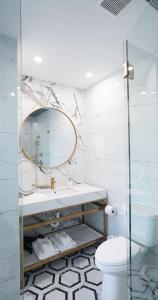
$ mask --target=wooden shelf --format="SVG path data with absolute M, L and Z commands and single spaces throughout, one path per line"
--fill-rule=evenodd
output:
M 93 205 L 97 206 L 96 208 L 92 208 L 86 209 L 83 211 L 73 213 L 70 215 L 62 216 L 58 218 L 55 218 L 51 220 L 45 221 L 39 221 L 39 218 L 37 223 L 29 224 L 30 225 L 25 225 L 23 226 L 23 230 L 24 232 L 29 231 L 33 229 L 38 228 L 52 224 L 58 222 L 62 222 L 78 218 L 89 215 L 97 213 L 105 208 L 105 205 L 104 205 L 100 203 L 94 203 Z
M 85 222 L 87 221 L 86 217 L 91 215 L 96 214 L 104 210 L 106 205 L 106 199 L 102 198 L 103 199 L 93 200 L 91 202 L 85 203 L 81 205 L 79 204 L 70 206 L 65 208 L 65 210 L 70 208 L 70 207 L 75 208 L 76 211 L 70 213 L 68 210 L 68 214 L 62 215 L 58 218 L 52 218 L 52 220 L 42 220 L 40 213 L 36 214 L 29 215 L 24 217 L 24 223 L 20 226 L 23 227 L 23 231 L 27 232 L 37 228 L 44 227 L 57 222 L 63 222 L 75 219 L 80 218 L 82 223 L 77 225 L 73 225 L 72 227 L 66 227 L 63 229 L 76 243 L 76 247 L 67 250 L 59 253 L 58 254 L 48 258 L 40 261 L 34 253 L 31 255 L 24 255 L 28 252 L 21 251 L 21 270 L 22 270 L 21 274 L 37 268 L 41 266 L 56 260 L 62 257 L 73 253 L 94 244 L 98 241 L 106 238 L 106 230 L 107 226 L 105 214 L 103 214 L 103 230 L 104 234 L 100 233 L 94 228 L 93 228 Z M 54 232 L 43 234 L 49 238 L 50 234 L 53 237 Z M 49 212 L 59 211 L 63 211 L 64 208 L 48 211 Z
M 72 227 L 63 229 L 63 231 L 67 233 L 76 243 L 76 247 L 70 249 L 62 252 L 59 252 L 58 254 L 41 261 L 38 260 L 35 254 L 25 256 L 24 259 L 24 272 L 27 272 L 57 259 L 63 256 L 67 255 L 84 248 L 89 246 L 104 238 L 105 238 L 105 236 L 97 231 L 93 229 L 89 226 L 85 224 L 81 224 Z M 51 234 L 45 235 L 49 238 L 50 235 L 53 236 L 53 233 L 49 233 Z

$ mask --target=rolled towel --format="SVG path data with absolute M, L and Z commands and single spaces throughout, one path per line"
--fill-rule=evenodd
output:
M 36 241 L 32 242 L 32 246 L 35 253 L 39 260 L 43 260 L 55 255 L 58 253 L 59 253 L 59 249 L 56 246 L 54 242 L 54 244 L 46 237 L 41 239 L 39 237 Z
M 60 251 L 61 252 L 65 250 L 67 250 L 75 247 L 76 245 L 76 243 L 66 232 L 62 231 L 63 232 L 59 232 L 54 234 L 50 236 L 50 240 L 53 242 L 54 239 L 55 241 L 55 242 Z

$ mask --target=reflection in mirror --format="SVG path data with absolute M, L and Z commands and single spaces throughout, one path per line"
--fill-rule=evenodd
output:
M 54 108 L 47 107 L 45 108 L 41 108 L 33 112 L 27 117 L 22 126 L 20 136 L 20 140 L 22 149 L 26 157 L 32 161 L 37 165 L 44 168 L 52 168 L 57 167 L 63 164 L 69 160 L 73 154 L 75 150 L 77 141 L 77 137 L 75 128 L 72 122 L 68 116 L 64 113 Z
M 21 159 L 18 163 L 18 180 L 19 192 L 24 195 L 30 194 L 33 193 L 36 188 L 37 184 L 37 176 L 35 167 L 32 162 L 26 159 Z

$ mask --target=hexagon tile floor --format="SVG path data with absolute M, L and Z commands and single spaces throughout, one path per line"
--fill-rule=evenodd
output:
M 21 300 L 78 300 L 82 299 L 91 300 L 100 300 L 102 282 L 101 281 L 101 273 L 95 265 L 94 259 L 94 255 L 96 250 L 96 246 L 91 246 L 73 255 L 64 257 L 41 268 L 35 271 L 30 272 L 25 275 L 25 287 L 21 295 Z
M 101 300 L 101 292 L 102 284 L 101 273 L 95 265 L 94 256 L 96 250 L 96 246 L 91 246 L 73 255 L 64 257 L 41 268 L 35 271 L 30 272 L 25 275 L 25 287 L 21 294 L 21 300 L 79 300 L 83 299 L 90 300 Z M 155 259 L 152 254 L 152 265 L 148 257 L 147 263 L 142 262 L 140 266 L 132 264 L 131 277 L 132 288 L 130 289 L 132 293 L 130 298 L 133 300 L 158 300 L 158 255 Z M 155 266 L 155 262 L 157 262 L 157 266 Z M 128 275 L 130 284 L 130 274 L 129 277 Z
M 128 275 L 129 279 L 129 287 L 131 284 L 131 295 L 132 300 L 158 300 L 158 256 L 153 253 L 149 251 L 150 252 L 147 252 L 140 264 L 132 263 L 131 266 L 131 275 L 132 276 Z

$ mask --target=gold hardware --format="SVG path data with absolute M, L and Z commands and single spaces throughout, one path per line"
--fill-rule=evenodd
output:
M 55 177 L 51 177 L 51 188 L 56 194 L 56 182 Z
M 127 61 L 123 64 L 123 77 L 126 78 L 131 79 L 129 80 L 134 80 L 134 66 L 132 65 Z

